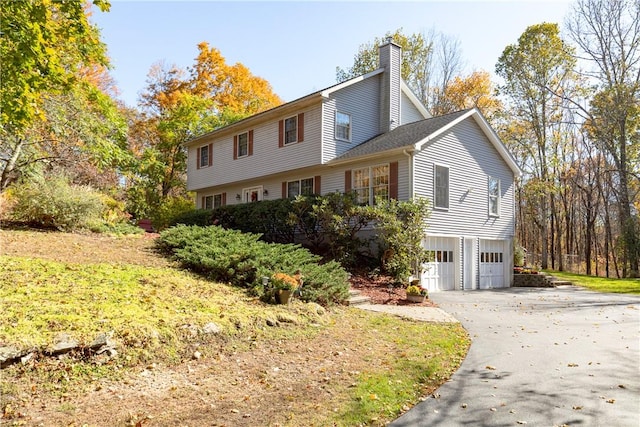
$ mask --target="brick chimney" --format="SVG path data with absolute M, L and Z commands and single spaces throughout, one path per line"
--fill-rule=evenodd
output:
M 381 79 L 380 116 L 379 129 L 381 133 L 385 133 L 400 125 L 401 74 L 401 47 L 392 41 L 391 37 L 388 37 L 383 44 L 379 46 L 379 68 L 385 69 Z

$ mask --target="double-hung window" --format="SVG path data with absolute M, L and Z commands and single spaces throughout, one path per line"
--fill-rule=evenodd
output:
M 499 216 L 500 202 L 500 179 L 493 177 L 488 177 L 488 198 L 489 216 Z
M 375 205 L 375 198 L 380 198 L 388 200 L 389 196 L 389 164 L 384 164 L 366 168 L 356 169 L 352 171 L 352 190 L 357 194 L 357 202 L 361 204 Z
M 308 178 L 294 181 L 287 181 L 287 198 L 294 198 L 299 195 L 312 195 L 314 192 L 314 178 Z
M 209 151 L 209 147 L 210 146 L 206 145 L 205 146 L 199 147 L 199 166 L 200 168 L 209 166 L 209 158 L 210 154 Z
M 223 198 L 222 194 L 217 194 L 215 195 L 209 196 L 205 196 L 202 198 L 203 202 L 203 204 L 202 208 L 210 210 L 218 208 L 222 206 L 223 204 Z
M 434 207 L 436 208 L 445 209 L 449 209 L 449 168 L 445 166 L 435 165 L 434 172 L 434 200 L 435 198 Z
M 248 155 L 248 147 L 249 143 L 248 132 L 244 132 L 246 133 L 239 134 L 237 138 L 237 157 L 243 157 Z
M 293 116 L 284 120 L 284 145 L 289 144 L 297 142 L 298 127 L 297 124 L 297 116 Z
M 336 112 L 335 121 L 335 138 L 339 140 L 347 141 L 351 141 L 351 117 L 349 114 L 338 112 Z

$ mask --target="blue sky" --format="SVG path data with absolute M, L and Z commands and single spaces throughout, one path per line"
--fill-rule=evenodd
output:
M 229 65 L 240 61 L 254 74 L 269 81 L 275 93 L 287 102 L 334 84 L 336 67 L 350 67 L 359 46 L 398 28 L 406 34 L 436 30 L 459 40 L 467 73 L 479 68 L 493 73 L 498 58 L 506 46 L 514 43 L 529 25 L 546 22 L 562 23 L 571 5 L 568 0 L 510 1 L 423 1 L 419 2 L 309 1 L 238 1 L 232 2 L 210 1 L 177 2 L 161 1 L 127 1 L 111 0 L 111 11 L 107 13 L 95 11 L 92 19 L 101 30 L 103 41 L 107 44 L 113 67 L 112 74 L 121 92 L 120 98 L 130 106 L 135 106 L 151 65 L 161 60 L 185 68 L 193 64 L 199 42 L 204 41 L 219 49 Z

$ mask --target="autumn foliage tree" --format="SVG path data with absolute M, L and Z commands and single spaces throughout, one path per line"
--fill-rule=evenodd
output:
M 30 0 L 3 2 L 0 12 L 1 37 L 0 52 L 0 101 L 2 108 L 0 115 L 0 192 L 21 178 L 28 178 L 30 173 L 62 170 L 87 183 L 93 184 L 103 170 L 113 170 L 125 156 L 125 123 L 119 115 L 117 106 L 106 90 L 108 58 L 98 30 L 89 20 L 90 7 L 82 2 L 70 1 Z M 94 4 L 103 11 L 109 10 L 109 2 L 101 0 L 93 0 Z
M 218 49 L 211 47 L 205 42 L 198 44 L 198 53 L 192 66 L 186 69 L 160 62 L 152 66 L 147 79 L 147 85 L 140 97 L 140 111 L 130 111 L 130 124 L 129 145 L 137 159 L 129 175 L 129 209 L 138 217 L 147 216 L 158 210 L 159 206 L 186 197 L 186 182 L 185 178 L 187 154 L 182 144 L 193 138 L 246 117 L 277 106 L 282 102 L 273 92 L 267 81 L 251 74 L 245 66 L 239 63 L 228 65 Z

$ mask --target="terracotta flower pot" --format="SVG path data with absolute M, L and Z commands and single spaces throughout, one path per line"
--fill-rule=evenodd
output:
M 408 300 L 406 301 L 421 303 L 425 301 L 426 297 L 425 295 L 407 294 L 406 299 Z
M 291 296 L 292 292 L 291 290 L 286 290 L 280 289 L 275 293 L 276 302 L 280 304 L 288 304 L 289 300 Z

